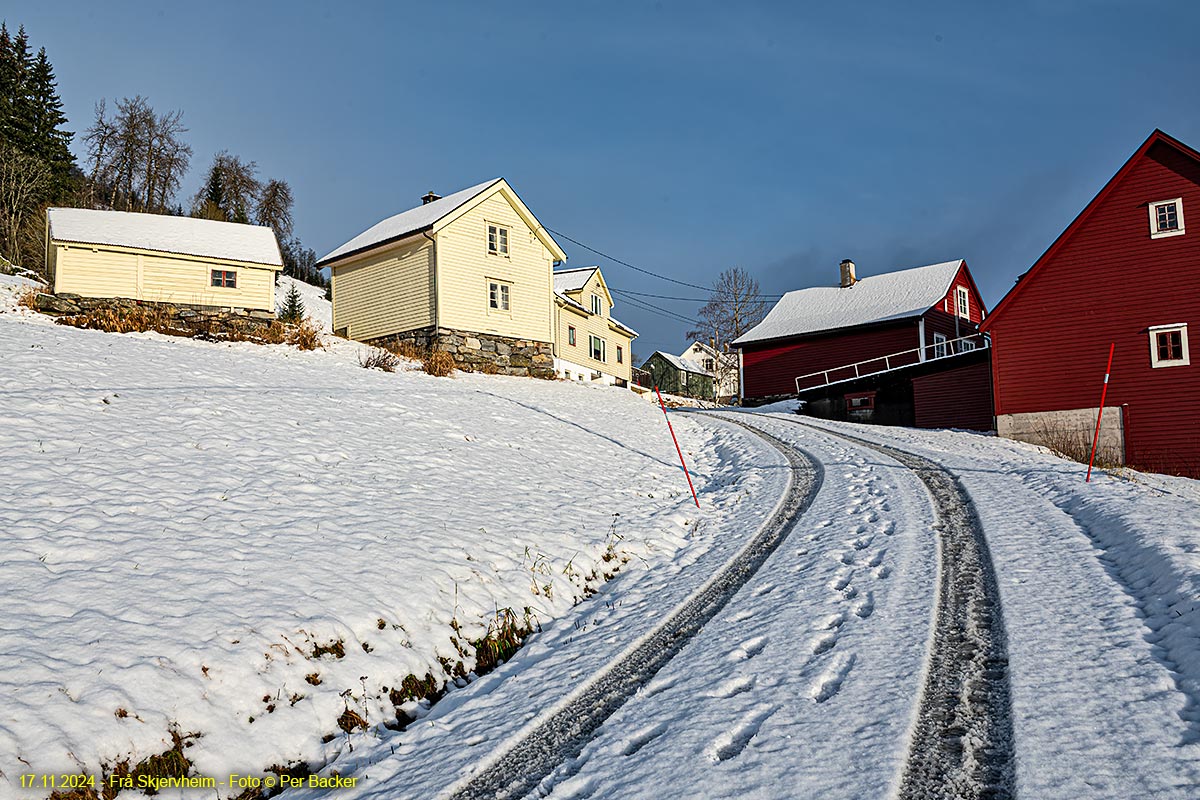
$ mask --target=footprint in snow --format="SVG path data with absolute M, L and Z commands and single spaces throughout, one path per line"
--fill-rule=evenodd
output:
M 874 602 L 873 593 L 867 590 L 864 595 L 854 607 L 854 611 L 855 615 L 863 619 L 868 618 L 873 612 L 875 607 Z
M 632 735 L 626 740 L 621 750 L 622 755 L 627 756 L 631 756 L 639 751 L 649 743 L 663 734 L 669 729 L 667 723 L 659 723 L 643 728 Z
M 894 521 L 889 520 L 882 525 L 881 531 L 886 535 L 893 535 L 895 532 L 895 525 Z
M 741 610 L 730 617 L 731 621 L 738 622 L 752 618 L 754 616 L 754 612 L 750 610 Z
M 656 695 L 673 687 L 678 682 L 678 676 L 671 676 L 654 680 L 647 684 L 642 691 L 646 697 L 651 697 Z
M 881 566 L 875 570 L 873 574 L 875 578 L 880 579 L 886 579 L 891 573 L 891 569 L 886 566 Z
M 756 683 L 756 676 L 741 676 L 724 681 L 712 692 L 710 696 L 716 698 L 727 699 L 749 691 L 753 689 Z
M 849 566 L 855 564 L 855 556 L 853 551 L 842 551 L 838 556 L 838 560 L 843 564 Z
M 846 612 L 842 611 L 828 616 L 820 623 L 820 627 L 826 630 L 833 630 L 841 627 L 846 622 L 847 618 Z
M 886 554 L 886 548 L 881 548 L 872 555 L 868 562 L 869 567 L 878 567 L 882 562 Z
M 755 597 L 760 597 L 771 593 L 777 587 L 773 584 L 769 583 L 755 589 L 752 594 Z
M 729 661 L 738 662 L 747 660 L 757 655 L 762 652 L 768 642 L 767 636 L 756 636 L 747 640 L 728 654 L 727 658 Z
M 776 710 L 777 706 L 764 706 L 755 711 L 750 717 L 738 725 L 732 730 L 721 734 L 710 744 L 709 755 L 713 762 L 721 762 L 736 758 L 759 732 L 763 724 Z
M 833 649 L 837 644 L 839 637 L 838 631 L 821 633 L 813 639 L 809 647 L 812 655 L 817 656 L 821 655 Z
M 810 695 L 816 703 L 822 703 L 833 697 L 840 691 L 856 660 L 855 654 L 850 653 L 842 653 L 834 656 L 830 663 L 816 680 L 810 692 Z
M 852 543 L 854 548 L 860 551 L 866 549 L 872 543 L 872 537 L 862 536 L 854 539 Z
M 850 583 L 852 574 L 852 570 L 844 570 L 829 583 L 829 588 L 834 591 L 843 591 Z

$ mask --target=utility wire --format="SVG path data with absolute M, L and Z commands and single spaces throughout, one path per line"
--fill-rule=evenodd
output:
M 703 303 L 714 302 L 724 302 L 729 303 L 738 302 L 742 298 L 723 300 L 716 298 L 697 298 L 670 296 L 635 291 L 624 289 L 614 289 L 610 286 L 609 288 L 614 291 L 619 291 L 627 295 L 634 295 L 642 297 L 648 297 L 665 300 L 680 301 Z M 784 295 L 772 295 L 758 294 L 756 295 L 747 295 L 746 298 L 760 298 L 764 300 L 779 300 Z
M 625 296 L 625 301 L 632 305 L 633 307 L 654 312 L 665 315 L 679 321 L 697 325 L 704 325 L 705 323 L 695 319 L 635 298 L 629 296 Z M 609 288 L 614 293 L 624 295 L 626 294 L 621 290 L 615 289 Z
M 547 231 L 608 260 L 647 275 L 672 283 L 707 292 L 711 292 L 713 287 L 699 285 L 675 279 L 632 264 L 607 254 L 556 230 L 543 226 Z M 707 299 L 682 298 L 634 292 L 626 292 L 630 294 L 642 294 L 646 296 L 664 299 L 677 300 L 693 302 L 708 302 Z M 754 294 L 746 296 L 761 299 L 780 299 L 782 294 Z

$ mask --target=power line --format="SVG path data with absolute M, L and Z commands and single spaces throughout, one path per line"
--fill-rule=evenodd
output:
M 579 241 L 563 233 L 546 227 L 547 231 L 608 260 L 647 275 L 672 283 L 707 292 L 712 292 L 712 287 L 694 284 L 669 277 L 635 265 L 612 256 Z M 709 302 L 709 299 L 682 298 L 626 291 L 627 294 L 636 294 L 663 299 L 697 302 Z M 757 293 L 748 295 L 745 297 L 777 300 L 783 296 L 779 294 L 765 294 Z
M 567 235 L 549 228 L 545 228 L 550 232 L 567 240 L 587 250 L 613 262 L 659 279 L 680 285 L 708 292 L 711 288 L 674 279 L 637 266 L 616 258 L 589 246 Z
M 704 303 L 714 302 L 735 303 L 747 298 L 761 298 L 765 300 L 779 300 L 783 295 L 767 295 L 763 294 L 747 295 L 743 298 L 732 298 L 728 299 L 712 298 L 697 298 L 670 296 L 635 291 L 624 289 L 614 289 L 610 286 L 609 288 L 614 291 L 618 291 L 624 294 L 668 300 Z
M 633 297 L 626 296 L 624 299 L 634 307 L 643 310 L 653 311 L 667 316 L 679 321 L 696 325 L 705 325 L 701 321 L 679 314 L 675 312 L 638 299 Z M 624 291 L 610 288 L 611 291 L 616 294 L 627 295 Z

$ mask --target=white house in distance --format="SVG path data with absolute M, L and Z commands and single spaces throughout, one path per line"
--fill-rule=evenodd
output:
M 721 353 L 709 345 L 695 340 L 685 351 L 680 354 L 680 358 L 701 365 L 713 378 L 715 392 L 720 402 L 727 402 L 738 396 L 738 357 L 736 353 Z
M 47 210 L 46 269 L 53 291 L 93 298 L 121 298 L 193 306 L 274 312 L 275 275 L 282 267 L 281 253 L 273 230 L 268 227 L 176 216 L 70 208 L 51 208 Z
M 553 274 L 555 307 L 554 369 L 558 376 L 571 380 L 603 383 L 609 385 L 628 386 L 631 379 L 631 342 L 638 334 L 611 315 L 613 300 L 598 266 L 555 270 Z

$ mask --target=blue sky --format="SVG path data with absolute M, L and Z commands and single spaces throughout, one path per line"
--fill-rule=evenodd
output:
M 87 128 L 96 100 L 143 94 L 160 110 L 182 108 L 195 156 L 180 199 L 187 202 L 214 153 L 226 149 L 258 163 L 262 176 L 286 178 L 295 192 L 297 232 L 320 256 L 390 214 L 410 208 L 430 188 L 444 195 L 494 176 L 506 177 L 544 224 L 615 257 L 687 282 L 708 285 L 721 270 L 739 264 L 758 278 L 765 293 L 833 282 L 842 257 L 856 260 L 860 276 L 965 257 L 991 308 L 1155 127 L 1199 146 L 1200 4 L 1188 2 L 892 3 L 353 3 L 128 4 L 62 1 L 6 4 L 0 14 L 12 29 L 21 23 L 54 64 L 72 131 Z M 681 353 L 688 325 L 619 300 L 614 314 L 643 333 L 634 350 L 642 359 L 658 348 Z M 614 288 L 697 298 L 700 292 L 649 278 L 562 241 L 572 267 L 600 263 Z M 692 317 L 701 303 L 649 300 Z

